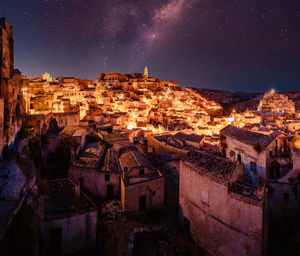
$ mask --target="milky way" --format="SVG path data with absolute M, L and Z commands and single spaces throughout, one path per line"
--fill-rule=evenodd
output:
M 72 0 L 11 0 L 0 2 L 0 16 L 5 17 L 14 28 L 15 48 L 15 66 L 27 75 L 38 76 L 47 71 L 54 75 L 73 76 L 91 79 L 96 79 L 98 73 L 115 71 L 121 73 L 142 72 L 144 65 L 148 65 L 151 76 L 175 80 L 183 86 L 206 87 L 236 91 L 241 90 L 265 90 L 272 88 L 279 90 L 300 88 L 300 1 L 294 0 L 158 0 L 151 1 L 140 0 Z

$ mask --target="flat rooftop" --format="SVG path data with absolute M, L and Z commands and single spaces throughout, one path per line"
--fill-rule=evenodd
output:
M 257 194 L 257 190 L 256 187 L 250 185 L 239 181 L 237 181 L 231 185 L 229 191 L 235 194 L 251 199 L 258 202 L 262 202 L 263 200 L 263 196 Z
M 78 199 L 75 195 L 75 184 L 69 179 L 58 179 L 60 180 L 55 180 L 47 181 L 51 191 L 49 197 L 45 201 L 45 218 L 48 219 L 65 218 L 74 215 L 83 214 L 92 211 L 96 210 L 96 206 L 81 190 Z

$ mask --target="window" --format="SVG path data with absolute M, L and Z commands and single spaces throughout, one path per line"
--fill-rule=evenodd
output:
M 156 195 L 156 191 L 152 191 L 152 195 L 155 196 Z
M 242 159 L 240 154 L 237 155 L 237 160 L 241 163 L 242 163 Z
M 144 175 L 144 169 L 140 169 L 139 172 L 140 177 L 141 176 Z
M 253 173 L 257 174 L 257 169 L 256 162 L 254 162 L 250 161 L 250 169 Z
M 285 192 L 283 195 L 284 202 L 285 201 L 289 201 L 289 194 Z
M 110 175 L 109 174 L 105 174 L 105 181 L 110 181 Z
M 271 159 L 273 156 L 273 152 L 271 151 L 269 151 L 269 155 Z

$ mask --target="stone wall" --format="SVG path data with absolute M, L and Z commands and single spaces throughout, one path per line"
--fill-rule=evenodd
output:
M 269 151 L 272 151 L 273 155 L 275 155 L 275 140 L 270 143 L 267 147 L 260 152 L 256 151 L 252 145 L 249 145 L 234 139 L 227 136 L 226 137 L 226 157 L 234 161 L 238 160 L 237 159 L 237 155 L 240 154 L 241 156 L 242 162 L 245 166 L 245 169 L 249 176 L 250 174 L 251 176 L 250 169 L 250 163 L 251 161 L 256 163 L 257 175 L 257 176 L 265 178 L 269 177 L 268 171 L 269 165 L 268 167 L 269 159 Z M 231 151 L 235 152 L 234 156 L 231 155 Z
M 149 136 L 148 139 L 148 148 L 150 148 L 154 149 L 155 153 L 158 154 L 173 153 L 177 156 L 181 157 L 186 155 L 188 152 L 187 150 L 183 150 L 169 145 L 163 142 L 162 142 L 151 136 Z
M 298 173 L 300 173 L 300 149 L 294 148 L 291 149 L 292 153 L 293 166 L 293 170 Z
M 124 185 L 123 179 L 121 182 L 121 196 L 122 210 L 126 212 L 139 212 L 139 200 L 140 196 L 146 196 L 146 210 L 158 206 L 163 205 L 164 201 L 164 176 L 159 176 L 159 177 L 147 180 L 147 181 L 140 182 L 128 185 Z
M 180 180 L 179 193 L 180 215 L 180 220 L 182 224 L 188 220 L 190 223 L 190 234 L 193 240 L 212 255 L 262 255 L 264 248 L 264 209 L 263 204 L 236 194 L 228 192 L 228 184 L 224 181 L 200 172 L 187 164 L 181 162 L 180 167 Z
M 120 173 L 114 172 L 104 172 L 98 171 L 95 169 L 78 167 L 71 165 L 69 169 L 69 175 L 73 180 L 78 181 L 80 177 L 83 178 L 83 187 L 95 195 L 104 198 L 108 197 L 107 196 L 107 185 L 113 185 L 113 192 L 114 196 L 119 196 L 120 186 Z M 110 179 L 109 181 L 105 181 L 105 174 L 111 175 L 110 176 L 109 175 Z
M 50 220 L 46 220 L 41 228 L 43 240 L 42 255 L 52 255 L 51 248 L 51 230 L 56 229 L 61 229 L 61 255 L 76 253 L 83 251 L 87 251 L 90 249 L 95 248 L 96 244 L 97 213 L 97 211 L 95 210 L 90 212 L 76 215 L 65 218 L 56 219 Z
M 277 221 L 282 222 L 282 218 L 279 217 L 294 216 L 296 213 L 297 208 L 298 210 L 298 199 L 297 201 L 298 193 L 298 184 L 287 183 L 275 181 L 270 181 L 268 182 L 269 188 L 269 210 L 272 218 L 277 218 Z

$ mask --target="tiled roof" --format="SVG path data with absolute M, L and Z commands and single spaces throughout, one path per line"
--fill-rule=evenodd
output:
M 103 134 L 104 141 L 105 140 L 109 142 L 121 140 L 125 140 L 128 139 L 128 135 L 130 134 L 127 133 L 110 133 L 106 134 Z
M 187 134 L 180 132 L 179 132 L 175 134 L 174 137 L 179 140 L 184 141 L 189 141 L 193 142 L 200 143 L 204 137 L 204 136 L 199 135 L 195 134 Z
M 69 136 L 82 136 L 84 134 L 85 128 L 83 128 L 79 126 L 67 126 L 59 133 L 64 134 L 65 134 Z
M 117 155 L 114 149 L 110 148 L 106 150 L 107 151 L 101 167 L 100 170 L 100 171 L 109 172 L 119 172 L 119 169 Z
M 188 162 L 200 169 L 213 175 L 224 180 L 228 180 L 231 174 L 235 168 L 235 163 L 225 158 L 220 157 L 215 155 L 204 152 L 202 151 L 194 150 L 189 152 L 187 156 L 184 158 L 185 162 Z
M 120 156 L 120 162 L 122 166 L 122 168 L 129 168 L 127 169 L 138 167 L 147 167 L 151 169 L 155 169 L 153 167 L 147 158 L 147 157 L 135 150 L 130 151 L 126 152 Z
M 252 145 L 256 145 L 258 144 L 263 147 L 263 148 L 267 146 L 275 139 L 278 134 L 279 133 L 273 133 L 269 135 L 267 135 L 242 129 L 230 125 L 220 130 L 220 134 L 224 135 L 229 136 L 246 144 Z

